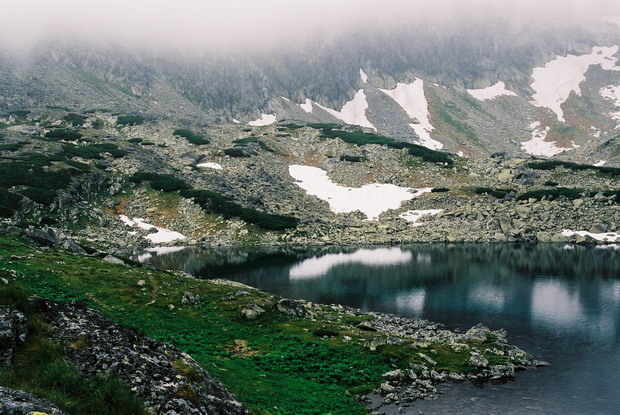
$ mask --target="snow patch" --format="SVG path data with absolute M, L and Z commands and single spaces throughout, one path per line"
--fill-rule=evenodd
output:
M 361 69 L 360 68 L 359 72 L 361 79 L 363 83 L 367 83 L 368 77 L 366 73 Z
M 242 123 L 238 120 L 234 118 L 232 119 L 233 123 L 239 124 Z
M 220 170 L 224 168 L 220 165 L 221 164 L 210 162 L 205 162 L 207 163 L 203 163 L 197 164 L 197 167 L 204 168 L 208 168 Z
M 408 251 L 404 251 L 399 248 L 380 248 L 378 249 L 362 249 L 349 254 L 342 253 L 336 254 L 329 254 L 318 257 L 309 258 L 296 265 L 290 269 L 289 274 L 290 279 L 309 279 L 322 277 L 328 273 L 333 267 L 344 264 L 357 263 L 370 266 L 385 266 L 396 265 L 412 261 L 412 253 Z
M 424 224 L 416 222 L 423 216 L 428 215 L 435 215 L 440 213 L 443 209 L 430 209 L 428 210 L 411 210 L 401 213 L 399 217 L 409 222 L 411 222 L 413 226 L 421 226 Z
M 308 113 L 312 113 L 313 109 L 313 101 L 307 98 L 306 97 L 305 103 L 298 105 L 302 108 L 301 109 Z
M 506 89 L 505 83 L 499 80 L 497 83 L 489 87 L 481 89 L 467 89 L 467 92 L 475 98 L 482 101 L 495 99 L 500 96 L 519 96 L 514 92 Z
M 566 229 L 562 231 L 562 235 L 569 237 L 573 235 L 588 236 L 592 237 L 598 241 L 602 241 L 615 242 L 620 235 L 620 234 L 614 232 L 606 233 L 593 233 L 585 231 L 575 231 Z
M 529 127 L 532 131 L 532 139 L 521 143 L 522 148 L 528 153 L 533 155 L 550 157 L 557 154 L 571 149 L 569 148 L 563 148 L 556 146 L 556 141 L 545 141 L 545 140 L 550 129 L 550 127 L 541 128 L 541 123 L 537 121 L 532 123 Z M 573 143 L 573 149 L 580 146 Z
M 290 99 L 287 98 L 283 96 L 280 96 L 280 98 L 287 102 L 291 102 Z
M 343 121 L 348 124 L 370 128 L 377 131 L 373 124 L 366 118 L 366 114 L 365 112 L 368 107 L 366 96 L 363 89 L 360 89 L 351 100 L 346 103 L 340 112 L 313 102 L 315 104 L 333 116 Z
M 620 67 L 616 66 L 618 60 L 614 56 L 618 51 L 618 46 L 611 47 L 593 47 L 592 53 L 578 56 L 572 55 L 558 56 L 543 67 L 534 68 L 532 75 L 534 80 L 531 86 L 535 92 L 530 103 L 535 106 L 549 108 L 556 114 L 559 121 L 565 121 L 561 106 L 568 98 L 571 92 L 581 95 L 580 85 L 585 79 L 585 74 L 591 65 L 600 65 L 602 69 L 620 71 Z
M 602 160 L 598 161 L 599 162 L 593 164 L 593 165 L 598 167 L 602 166 L 607 163 L 606 162 L 605 160 Z
M 431 188 L 416 189 L 396 186 L 391 184 L 368 184 L 358 188 L 339 186 L 331 181 L 324 170 L 315 167 L 298 165 L 289 165 L 289 174 L 297 180 L 296 184 L 306 191 L 308 195 L 316 196 L 320 199 L 328 202 L 331 210 L 335 213 L 347 213 L 359 210 L 367 216 L 368 220 L 377 220 L 380 214 L 391 209 L 398 209 L 403 202 L 414 198 L 426 192 L 430 192 Z
M 262 114 L 261 118 L 249 122 L 248 125 L 253 126 L 264 126 L 272 124 L 276 122 L 276 114 Z
M 616 108 L 610 115 L 613 119 L 620 122 L 620 86 L 608 85 L 600 89 L 599 93 L 602 97 L 608 100 L 612 101 Z M 620 129 L 620 124 L 615 127 Z
M 149 240 L 154 243 L 165 243 L 170 242 L 181 239 L 186 239 L 186 236 L 178 232 L 146 223 L 144 219 L 140 218 L 136 218 L 130 219 L 125 215 L 119 215 L 120 220 L 128 226 L 147 230 L 156 229 L 157 232 L 149 234 L 143 237 Z
M 397 87 L 391 90 L 383 89 L 378 89 L 389 96 L 400 105 L 410 118 L 419 122 L 408 124 L 416 133 L 420 139 L 419 144 L 430 149 L 437 150 L 443 148 L 443 144 L 431 138 L 431 132 L 435 129 L 430 122 L 430 117 L 428 107 L 428 103 L 424 94 L 424 80 L 417 78 L 414 82 L 409 84 L 401 83 L 397 83 Z

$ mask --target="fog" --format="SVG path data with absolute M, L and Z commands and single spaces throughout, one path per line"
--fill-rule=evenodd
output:
M 0 48 L 23 53 L 44 42 L 57 42 L 90 41 L 160 49 L 170 48 L 185 52 L 252 50 L 260 52 L 298 44 L 313 39 L 332 39 L 351 33 L 388 32 L 408 27 L 441 29 L 493 25 L 499 27 L 512 27 L 527 24 L 550 27 L 578 23 L 591 26 L 591 19 L 620 14 L 620 3 L 616 0 L 373 0 L 218 0 L 20 0 L 3 3 L 0 18 Z

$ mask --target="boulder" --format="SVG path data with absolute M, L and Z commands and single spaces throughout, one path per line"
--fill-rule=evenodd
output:
M 16 346 L 21 343 L 25 342 L 28 330 L 26 317 L 21 312 L 13 310 L 7 307 L 0 307 L 0 366 L 6 366 L 11 364 Z
M 56 405 L 44 399 L 28 393 L 3 387 L 0 387 L 0 415 L 66 415 Z

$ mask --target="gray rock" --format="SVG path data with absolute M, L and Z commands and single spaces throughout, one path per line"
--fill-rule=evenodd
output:
M 107 255 L 102 259 L 106 262 L 113 264 L 121 265 L 125 265 L 125 262 L 122 260 L 114 256 L 110 255 Z
M 299 317 L 307 318 L 311 318 L 315 315 L 309 308 L 306 304 L 306 302 L 300 300 L 282 299 L 277 303 L 276 308 L 279 312 L 289 315 Z
M 259 306 L 255 304 L 252 304 L 245 307 L 241 310 L 241 314 L 245 319 L 252 320 L 257 318 L 257 317 L 265 312 L 265 310 Z
M 44 399 L 28 393 L 3 387 L 0 387 L 0 415 L 66 415 L 56 405 Z
M 7 307 L 0 307 L 0 366 L 6 366 L 11 364 L 16 346 L 22 343 L 26 340 L 28 330 L 26 317 L 21 312 L 13 310 Z

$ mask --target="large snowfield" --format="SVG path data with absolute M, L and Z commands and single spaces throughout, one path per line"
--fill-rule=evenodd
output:
M 616 65 L 618 60 L 614 56 L 618 51 L 618 46 L 611 47 L 593 47 L 592 53 L 578 56 L 572 55 L 558 56 L 543 67 L 534 68 L 532 75 L 534 80 L 531 86 L 534 92 L 531 103 L 536 106 L 549 108 L 555 113 L 559 121 L 565 121 L 561 106 L 569 97 L 572 91 L 581 96 L 580 84 L 585 80 L 585 75 L 590 66 L 599 65 L 605 70 L 620 70 Z
M 424 188 L 416 189 L 396 186 L 391 184 L 368 184 L 358 188 L 341 186 L 333 183 L 324 170 L 316 167 L 297 165 L 289 165 L 289 174 L 295 179 L 298 186 L 305 190 L 308 195 L 316 196 L 320 199 L 328 202 L 331 210 L 335 213 L 347 213 L 359 210 L 370 220 L 377 220 L 380 214 L 392 209 L 398 209 L 403 202 L 414 198 L 426 192 L 430 192 L 431 188 Z
M 340 111 L 332 109 L 311 101 L 311 103 L 321 108 L 336 118 L 341 120 L 348 124 L 354 125 L 358 125 L 363 127 L 370 128 L 376 131 L 375 126 L 366 118 L 366 110 L 369 106 L 363 89 L 360 89 L 351 100 L 346 103 Z M 309 105 L 307 100 L 305 105 Z
M 431 133 L 434 129 L 430 121 L 430 116 L 428 108 L 428 103 L 424 93 L 424 81 L 421 79 L 417 79 L 412 83 L 408 84 L 402 83 L 397 83 L 397 87 L 391 90 L 383 89 L 379 89 L 398 103 L 412 120 L 417 120 L 418 123 L 411 123 L 410 126 L 416 133 L 420 139 L 420 145 L 431 149 L 438 150 L 443 148 L 443 144 L 431 137 Z
M 541 123 L 537 121 L 532 123 L 529 127 L 532 131 L 532 139 L 521 143 L 522 148 L 528 153 L 537 156 L 541 156 L 550 157 L 560 153 L 574 148 L 578 148 L 579 146 L 573 143 L 573 148 L 566 148 L 558 147 L 555 141 L 545 141 L 547 134 L 551 128 L 549 127 L 542 128 Z

